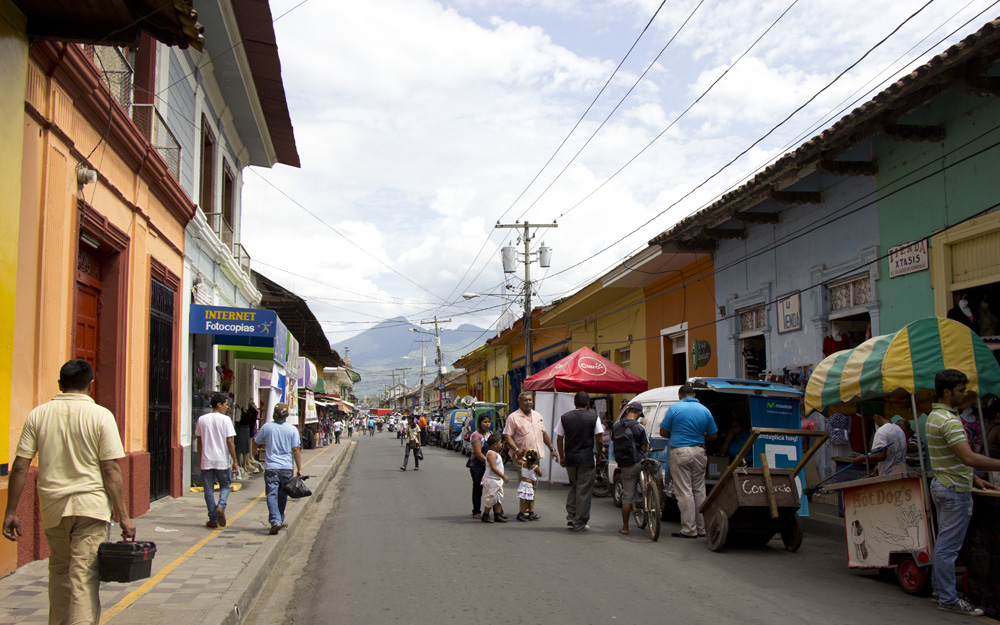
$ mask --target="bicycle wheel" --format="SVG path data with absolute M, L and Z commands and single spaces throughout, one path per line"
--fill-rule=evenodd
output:
M 661 514 L 660 495 L 656 488 L 651 488 L 647 489 L 645 506 L 648 523 L 648 530 L 653 541 L 657 541 L 660 533 L 660 524 Z
M 647 524 L 647 515 L 644 506 L 646 498 L 645 494 L 649 489 L 645 481 L 645 477 L 641 472 L 637 487 L 640 491 L 640 498 L 632 505 L 632 513 L 636 524 L 639 529 L 644 529 Z

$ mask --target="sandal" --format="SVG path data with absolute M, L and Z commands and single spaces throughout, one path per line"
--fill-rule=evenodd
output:
M 400 470 L 405 472 L 406 470 L 406 468 L 404 467 L 400 467 Z
M 528 519 L 524 513 L 518 513 L 516 516 L 516 520 L 519 521 L 523 522 L 527 522 Z

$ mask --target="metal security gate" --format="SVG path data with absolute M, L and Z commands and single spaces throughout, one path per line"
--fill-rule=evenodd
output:
M 151 289 L 150 322 L 148 402 L 149 407 L 147 437 L 147 445 L 150 456 L 150 499 L 155 500 L 169 495 L 171 468 L 172 392 L 173 323 L 174 291 L 153 279 Z

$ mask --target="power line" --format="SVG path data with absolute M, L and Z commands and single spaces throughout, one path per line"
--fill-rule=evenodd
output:
M 924 5 L 895 27 L 889 33 L 813 95 L 773 127 L 704 180 L 667 207 L 637 227 L 591 256 L 555 273 L 551 277 L 560 275 L 598 256 L 637 232 L 657 219 L 708 183 L 782 126 L 857 65 L 884 43 L 907 23 L 930 5 L 935 0 L 928 0 Z M 671 126 L 667 127 L 608 178 L 561 215 L 566 214 L 580 205 L 609 183 L 636 160 L 658 140 Z
M 560 327 L 569 327 L 583 321 L 593 320 L 625 310 L 691 285 L 706 278 L 737 266 L 763 254 L 771 252 L 784 245 L 860 211 L 930 179 L 1000 146 L 1000 139 L 993 143 L 931 171 L 878 197 L 879 189 L 874 190 L 850 202 L 833 212 L 833 216 L 825 215 L 818 220 L 795 231 L 783 235 L 781 239 L 752 253 L 748 253 L 720 267 L 713 266 L 711 271 L 698 274 L 687 281 L 651 294 L 642 299 L 592 317 L 572 319 L 559 326 L 549 326 L 549 329 Z M 988 135 L 1000 130 L 1000 124 L 979 134 L 932 161 L 902 173 L 893 180 L 882 186 L 883 190 L 925 169 L 933 164 L 961 151 Z M 878 196 L 851 209 L 853 204 L 873 196 Z M 986 213 L 997 206 L 986 208 Z
M 684 21 L 674 33 L 656 56 L 609 113 L 578 150 L 528 207 L 518 216 L 517 221 L 522 219 L 563 175 L 606 124 L 639 84 L 698 11 L 705 0 L 700 0 Z M 793 0 L 792 4 L 778 17 L 779 21 L 799 0 Z
M 582 114 L 547 160 L 525 187 L 497 219 L 497 223 L 512 209 L 538 179 L 544 171 L 548 167 L 589 113 L 611 82 L 647 31 L 665 4 L 666 0 L 662 0 L 660 4 L 643 29 L 632 44 L 627 52 Z M 456 284 L 455 289 L 449 294 L 448 300 L 454 296 L 488 244 L 492 231 L 485 240 L 463 275 Z M 698 7 L 704 1 L 700 1 Z
M 317 221 L 345 240 L 364 254 L 414 286 L 434 297 L 444 302 L 447 301 L 403 274 L 390 265 L 375 256 L 362 247 L 311 211 L 284 191 L 272 183 L 252 168 L 248 168 L 262 180 L 287 199 L 312 217 Z
M 890 76 L 871 88 L 864 94 L 856 98 L 849 104 L 840 108 L 846 102 L 858 94 L 864 87 L 860 88 L 823 116 L 807 130 L 775 152 L 784 154 L 795 145 L 800 143 L 808 136 L 829 125 L 830 120 L 843 115 L 847 110 L 853 108 L 863 99 L 869 96 L 881 86 L 895 79 L 895 71 Z M 904 67 L 938 49 L 945 42 L 1000 3 L 996 1 L 928 47 L 913 60 L 907 61 Z M 708 207 L 724 195 L 741 185 L 754 171 L 759 171 L 774 159 L 770 156 L 727 187 L 714 198 L 691 213 L 694 214 Z M 616 266 L 617 262 L 595 273 L 589 278 L 555 295 L 555 299 L 580 289 Z M 888 71 L 917 47 L 916 44 L 875 75 L 877 76 Z M 643 244 L 626 254 L 626 259 L 647 248 L 648 244 Z M 969 6 L 971 1 L 934 30 L 938 30 Z M 865 86 L 873 81 L 873 77 Z M 927 35 L 921 41 L 928 39 Z

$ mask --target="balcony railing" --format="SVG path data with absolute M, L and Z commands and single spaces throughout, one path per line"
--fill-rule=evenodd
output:
M 251 275 L 250 268 L 250 256 L 242 245 L 236 242 L 233 249 L 234 251 L 234 258 L 245 273 L 249 276 Z
M 240 243 L 235 240 L 234 230 L 220 211 L 212 213 L 204 213 L 207 221 L 212 230 L 225 247 L 230 250 L 234 259 L 243 271 L 249 276 L 250 274 L 250 257 L 246 250 Z
M 232 227 L 225 218 L 221 212 L 204 213 L 212 230 L 222 243 L 226 247 L 232 251 L 234 248 L 234 232 Z
M 82 48 L 84 53 L 95 65 L 101 74 L 102 80 L 109 89 L 112 95 L 126 113 L 129 113 L 132 105 L 133 81 L 134 71 L 127 59 L 117 47 L 107 46 L 84 45 Z
M 140 131 L 165 160 L 171 173 L 176 180 L 180 180 L 181 148 L 179 142 L 170 130 L 163 118 L 152 104 L 133 104 L 134 81 L 134 70 L 120 48 L 108 46 L 83 45 L 82 49 L 84 53 L 94 64 L 101 74 L 101 78 L 114 98 Z
M 175 179 L 179 181 L 180 177 L 179 173 L 181 160 L 181 147 L 179 142 L 170 130 L 160 113 L 152 104 L 132 104 L 132 120 L 139 129 L 165 160 L 169 170 Z

